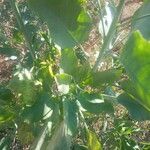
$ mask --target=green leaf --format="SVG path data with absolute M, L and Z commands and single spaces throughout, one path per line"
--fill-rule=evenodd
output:
M 34 105 L 34 103 L 36 99 L 36 90 L 35 85 L 33 81 L 34 80 L 23 79 L 25 80 L 20 80 L 16 77 L 14 77 L 10 82 L 9 86 L 11 89 L 16 95 L 17 97 L 19 93 L 20 97 L 20 103 L 23 103 L 21 104 L 31 106 L 33 103 Z
M 91 68 L 89 64 L 87 63 L 79 66 L 78 66 L 77 70 L 78 71 L 74 72 L 74 77 L 77 83 L 82 83 L 86 85 L 88 84 L 90 79 L 89 79 L 91 72 Z
M 8 136 L 6 137 L 4 137 L 0 139 L 0 149 L 3 150 L 10 150 L 11 145 L 12 143 L 12 139 Z
M 98 139 L 97 138 L 96 134 L 93 132 L 89 130 L 85 131 L 87 132 L 87 142 L 88 150 L 102 150 L 102 147 Z
M 83 145 L 76 144 L 73 146 L 73 150 L 88 150 L 88 148 L 87 147 Z
M 140 150 L 140 148 L 136 142 L 137 141 L 132 140 L 134 139 L 128 138 L 123 136 L 122 138 L 121 136 L 121 149 L 124 150 Z
M 150 109 L 150 85 L 150 77 L 149 79 L 150 73 L 150 42 L 144 39 L 140 33 L 138 32 L 134 32 L 129 39 L 126 44 L 124 48 L 123 52 L 121 56 L 121 61 L 127 72 L 134 86 L 135 87 L 138 94 L 138 101 L 148 109 Z
M 64 108 L 64 116 L 66 124 L 68 129 L 68 133 L 72 136 L 73 135 L 77 132 L 78 124 L 78 108 L 75 102 L 76 101 L 65 99 L 64 100 L 63 104 Z
M 104 112 L 109 113 L 113 113 L 114 110 L 112 104 L 104 100 L 100 95 L 96 94 L 93 94 L 83 93 L 79 95 L 78 98 L 79 101 L 81 105 L 87 112 L 95 114 L 99 114 Z
M 70 150 L 71 146 L 71 138 L 68 134 L 66 129 L 66 125 L 64 121 L 62 121 L 54 133 L 50 141 L 49 142 L 47 147 L 46 150 Z
M 112 70 L 108 70 L 100 72 L 93 72 L 91 76 L 91 81 L 88 83 L 90 84 L 94 87 L 98 87 L 103 85 L 104 84 L 110 84 L 117 80 L 117 78 L 118 80 L 121 74 L 121 71 L 120 70 L 110 69 Z
M 51 33 L 51 36 L 55 43 L 59 45 L 60 47 L 65 48 L 69 48 L 73 47 L 79 43 L 83 41 L 87 38 L 91 26 L 91 22 L 89 17 L 82 8 L 81 5 L 83 1 L 81 0 L 41 0 L 28 0 L 29 3 L 32 9 L 45 21 L 46 21 L 48 26 Z
M 129 80 L 125 80 L 120 83 L 122 89 L 127 93 L 137 98 L 141 98 L 140 97 L 137 91 L 135 85 L 130 81 L 132 80 L 127 79 Z
M 145 1 L 141 7 L 137 10 L 133 17 L 131 27 L 132 25 L 132 29 L 133 31 L 138 30 L 142 33 L 143 37 L 147 39 L 148 41 L 150 38 L 150 29 L 149 31 L 150 23 L 150 1 Z
M 47 64 L 43 64 L 42 66 L 41 64 L 39 71 L 38 70 L 38 75 L 37 75 L 39 80 L 42 82 L 43 87 L 45 91 L 50 91 L 53 83 L 54 81 L 53 72 L 52 71 L 52 67 L 51 66 Z
M 57 85 L 58 90 L 62 96 L 64 94 L 68 94 L 68 93 L 70 89 L 69 84 L 71 83 L 72 79 L 72 77 L 70 75 L 66 74 L 58 74 L 56 75 Z
M 0 53 L 1 55 L 5 55 L 9 57 L 14 56 L 18 56 L 19 55 L 19 51 L 18 53 L 17 50 L 14 48 L 8 47 L 10 46 L 6 46 L 4 47 L 0 47 Z
M 48 124 L 51 124 L 49 126 L 49 128 L 51 132 L 52 124 L 51 122 L 47 122 L 49 123 L 44 126 L 40 132 L 40 133 L 36 139 L 35 139 L 30 148 L 32 150 L 41 150 L 42 148 L 45 149 L 43 148 L 46 144 L 46 136 L 49 130 L 48 129 Z
M 4 87 L 0 86 L 0 100 L 2 100 L 6 102 L 10 102 L 12 100 L 13 96 L 13 94 L 10 89 L 8 89 Z
M 6 108 L 2 106 L 0 106 L 0 124 L 3 123 L 4 123 L 13 119 L 14 117 L 14 113 L 8 108 Z
M 21 117 L 27 122 L 38 122 L 38 121 L 47 119 L 51 117 L 54 107 L 55 109 L 55 105 L 54 103 L 50 97 L 47 93 L 42 93 L 39 97 L 39 99 L 35 102 L 33 106 L 29 107 L 25 107 L 25 108 L 22 112 Z
M 57 74 L 56 77 L 58 84 L 66 84 L 67 85 L 71 83 L 72 79 L 73 78 L 69 75 L 64 73 L 62 74 Z
M 64 71 L 66 73 L 70 75 L 74 75 L 75 71 L 77 71 L 78 63 L 77 57 L 76 56 L 73 50 L 71 49 L 63 49 L 61 52 L 61 59 L 60 66 Z
M 122 94 L 117 98 L 119 103 L 120 103 L 127 108 L 133 119 L 135 119 L 141 121 L 146 120 L 150 120 L 150 110 L 149 110 L 146 108 L 140 103 L 138 102 L 140 101 L 131 96 L 125 93 Z

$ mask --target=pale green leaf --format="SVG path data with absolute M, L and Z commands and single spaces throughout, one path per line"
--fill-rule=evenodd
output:
M 89 130 L 87 130 L 87 142 L 88 150 L 102 150 L 102 147 L 95 133 Z

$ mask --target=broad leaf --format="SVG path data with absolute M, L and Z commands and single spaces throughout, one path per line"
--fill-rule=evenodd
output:
M 112 70 L 108 70 L 100 72 L 93 72 L 91 75 L 91 80 L 90 78 L 89 84 L 90 84 L 94 87 L 99 87 L 103 85 L 104 84 L 110 84 L 117 80 L 117 78 L 118 80 L 121 74 L 121 71 L 120 70 L 110 69 Z
M 38 100 L 35 102 L 33 106 L 29 107 L 25 107 L 25 108 L 22 113 L 21 116 L 26 122 L 37 122 L 43 119 L 44 120 L 50 118 L 52 114 L 53 110 L 55 106 L 54 102 L 52 100 L 47 93 L 44 93 L 40 95 Z
M 132 29 L 133 31 L 137 30 L 141 30 L 140 31 L 142 34 L 144 38 L 149 39 L 150 39 L 150 29 L 149 31 L 150 23 L 150 1 L 145 1 L 143 4 L 137 11 L 134 15 L 132 20 L 132 24 L 131 27 L 132 25 Z
M 102 147 L 99 141 L 98 140 L 98 139 L 95 133 L 89 130 L 87 130 L 87 142 L 88 150 L 102 150 Z
M 77 70 L 78 71 L 74 72 L 74 77 L 76 81 L 76 82 L 84 84 L 88 84 L 90 82 L 91 68 L 89 64 L 87 63 L 79 66 L 78 66 Z
M 45 145 L 44 146 L 46 139 L 45 141 L 48 130 L 47 123 L 40 132 L 40 133 L 36 139 L 34 141 L 30 148 L 32 150 L 41 150 Z M 50 124 L 50 129 L 51 131 L 52 124 Z
M 73 146 L 73 150 L 88 150 L 88 148 L 87 147 L 83 145 L 76 144 Z
M 56 44 L 63 48 L 69 48 L 73 47 L 86 39 L 91 25 L 89 17 L 82 8 L 81 5 L 83 1 L 84 0 L 41 0 L 28 0 L 29 3 L 32 9 L 45 21 L 46 21 L 50 30 L 51 36 Z
M 73 78 L 69 75 L 64 73 L 62 74 L 57 74 L 56 77 L 58 84 L 66 84 L 67 85 L 71 83 L 72 79 Z
M 17 96 L 19 96 L 20 102 L 21 103 L 24 105 L 31 106 L 33 103 L 34 105 L 34 103 L 36 99 L 36 90 L 35 85 L 33 81 L 34 80 L 30 80 L 26 79 L 20 80 L 16 77 L 14 77 L 10 82 L 9 86 L 11 89 L 16 95 Z
M 54 76 L 53 78 L 54 75 L 53 74 L 52 67 L 48 64 L 46 62 L 42 62 L 40 67 L 38 68 L 40 68 L 38 72 L 38 78 L 42 83 L 42 85 L 45 91 L 47 91 L 51 90 L 52 85 L 54 81 Z
M 134 84 L 128 79 L 129 80 L 125 80 L 120 83 L 122 89 L 127 93 L 139 99 L 140 99 L 140 97 L 136 88 Z
M 66 73 L 71 75 L 75 75 L 74 74 L 76 70 L 77 72 L 78 62 L 77 58 L 73 50 L 71 49 L 63 49 L 61 52 L 61 59 L 60 66 L 64 71 Z
M 26 69 L 27 68 L 19 68 L 17 72 L 15 73 L 13 78 L 11 80 L 9 84 L 9 88 L 13 91 L 17 98 L 19 98 L 20 105 L 21 104 L 22 104 L 30 106 L 34 103 L 36 99 L 35 100 L 36 92 L 36 87 L 32 76 L 32 72 L 31 71 Z
M 76 101 L 65 99 L 64 100 L 63 104 L 64 108 L 64 116 L 66 124 L 68 129 L 68 133 L 71 135 L 73 135 L 77 132 L 78 124 L 78 108 L 75 102 Z
M 112 113 L 114 110 L 112 104 L 106 101 L 100 96 L 98 94 L 94 94 L 82 93 L 84 94 L 80 94 L 78 97 L 78 99 L 81 105 L 85 111 L 90 112 L 88 113 L 99 114 L 103 112 L 108 113 Z
M 147 85 L 150 85 L 150 58 L 150 42 L 145 40 L 139 32 L 134 32 L 130 38 L 129 39 L 125 46 L 121 57 L 121 61 L 125 68 L 131 80 L 135 87 L 138 94 L 138 99 L 139 103 L 142 103 L 148 109 L 150 109 L 150 86 Z
M 140 150 L 140 148 L 136 142 L 137 141 L 132 140 L 134 139 L 128 138 L 123 136 L 122 138 L 121 136 L 121 149 L 124 150 Z
M 70 150 L 71 146 L 71 139 L 67 132 L 66 127 L 66 125 L 64 121 L 62 121 L 58 127 L 57 126 L 56 130 L 53 135 L 50 141 L 49 142 L 47 147 L 46 150 Z
M 0 106 L 0 124 L 4 123 L 13 119 L 15 115 L 14 112 L 11 112 L 13 111 L 9 109 L 11 108 L 5 108 L 4 106 Z
M 146 120 L 150 120 L 150 110 L 149 110 L 140 103 L 139 104 L 139 100 L 136 99 L 130 95 L 125 93 L 121 94 L 118 98 L 118 102 L 120 103 L 127 108 L 133 119 L 135 119 L 141 121 Z
M 61 95 L 66 94 L 68 93 L 70 88 L 69 85 L 71 83 L 72 77 L 70 75 L 66 74 L 58 74 L 56 75 L 57 85 L 58 91 Z
M 4 87 L 0 86 L 0 100 L 2 100 L 6 102 L 11 102 L 12 98 L 13 98 L 13 94 L 10 89 L 8 89 Z
M 11 144 L 12 144 L 12 140 L 10 136 L 6 136 L 8 137 L 2 137 L 0 140 L 0 149 L 3 150 L 10 150 Z
M 6 46 L 4 47 L 0 47 L 0 52 L 1 56 L 2 54 L 8 56 L 6 57 L 17 56 L 19 55 L 19 52 L 14 48 L 8 47 L 10 46 Z

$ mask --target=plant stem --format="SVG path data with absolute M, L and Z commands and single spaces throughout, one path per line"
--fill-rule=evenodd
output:
M 120 3 L 119 4 L 117 13 L 112 23 L 108 33 L 105 39 L 101 49 L 100 50 L 99 55 L 97 59 L 93 68 L 93 71 L 96 71 L 97 70 L 102 58 L 103 58 L 105 51 L 109 49 L 109 46 L 114 36 L 116 31 L 116 27 L 118 22 L 118 20 L 121 14 L 125 1 L 126 0 L 120 0 Z
M 24 24 L 22 18 L 18 7 L 17 4 L 16 0 L 11 0 L 10 3 L 11 3 L 11 7 L 12 7 L 16 17 L 18 25 L 19 25 L 20 29 L 22 32 L 25 38 L 26 43 L 28 48 L 29 48 L 29 51 L 31 55 L 33 60 L 34 60 L 35 56 L 34 57 L 34 52 L 31 41 L 30 42 L 29 36 L 27 32 Z
M 103 18 L 102 9 L 101 0 L 98 0 L 99 9 L 100 13 L 100 19 L 102 23 L 102 27 L 104 40 L 105 40 L 106 33 L 105 32 L 105 27 Z

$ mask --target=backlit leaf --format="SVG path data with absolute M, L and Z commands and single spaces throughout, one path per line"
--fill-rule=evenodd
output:
M 71 49 L 64 49 L 60 52 L 63 53 L 61 55 L 61 59 L 60 66 L 64 71 L 66 73 L 70 75 L 74 75 L 74 74 L 77 69 L 78 65 L 78 61 L 76 56 L 73 50 Z
M 81 0 L 41 0 L 28 0 L 29 3 L 32 9 L 45 21 L 46 21 L 48 26 L 50 30 L 51 36 L 56 44 L 63 48 L 69 48 L 73 47 L 86 39 L 89 32 L 90 28 L 91 25 L 89 16 L 86 13 L 82 8 L 81 5 L 84 2 Z
M 131 80 L 134 87 L 135 87 L 138 94 L 138 101 L 148 109 L 150 109 L 150 86 L 147 85 L 150 85 L 150 58 L 150 42 L 144 39 L 140 33 L 135 31 L 129 39 L 124 48 L 123 52 L 121 56 L 121 61 L 127 72 Z
M 87 130 L 87 140 L 88 144 L 87 142 L 88 150 L 102 150 L 102 147 L 95 133 L 89 130 Z

